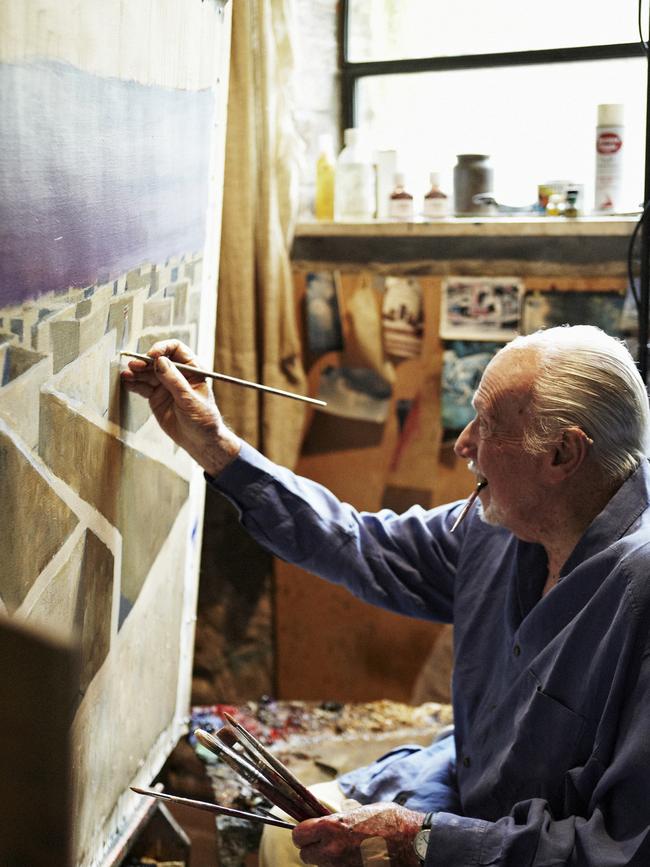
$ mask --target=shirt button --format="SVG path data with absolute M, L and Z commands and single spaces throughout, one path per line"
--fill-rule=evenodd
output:
M 519 656 L 521 652 L 521 649 L 519 644 L 515 644 L 513 648 L 513 653 L 515 657 Z
M 469 768 L 471 764 L 471 760 L 469 756 L 465 756 L 462 761 L 463 765 L 465 768 Z

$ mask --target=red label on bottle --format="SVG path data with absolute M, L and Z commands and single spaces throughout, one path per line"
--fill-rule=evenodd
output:
M 618 152 L 622 146 L 622 139 L 617 133 L 611 132 L 603 132 L 598 135 L 597 140 L 596 149 L 599 154 L 613 154 Z

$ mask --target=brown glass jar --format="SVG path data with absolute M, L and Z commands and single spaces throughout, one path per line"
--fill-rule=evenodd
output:
M 474 197 L 480 194 L 488 194 L 493 195 L 493 170 L 490 164 L 488 155 L 476 154 L 462 154 L 457 156 L 457 163 L 454 169 L 454 212 L 456 216 L 465 216 L 488 215 L 495 213 L 494 204 L 474 202 Z

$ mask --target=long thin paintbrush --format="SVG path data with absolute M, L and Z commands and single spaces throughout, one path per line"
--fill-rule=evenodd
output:
M 206 731 L 197 729 L 194 733 L 198 741 L 205 747 L 219 757 L 254 788 L 272 803 L 277 806 L 290 816 L 298 821 L 302 821 L 308 818 L 313 818 L 313 813 L 308 813 L 293 801 L 287 798 L 272 785 L 256 768 L 240 755 Z
M 295 776 L 283 763 L 228 713 L 224 711 L 223 716 L 230 725 L 241 742 L 249 747 L 272 767 L 286 782 L 315 812 L 317 816 L 331 815 L 331 811 L 320 802 Z
M 456 520 L 451 528 L 450 532 L 453 533 L 457 528 L 465 519 L 480 492 L 487 484 L 487 480 L 480 480 L 477 484 L 475 489 L 467 500 Z
M 181 804 L 209 812 L 271 825 L 288 829 L 293 829 L 294 825 L 279 818 L 266 815 L 251 813 L 220 805 L 172 795 L 152 790 L 135 787 L 130 787 L 133 792 L 169 802 Z
M 167 359 L 179 370 L 196 375 L 227 382 L 240 386 L 254 389 L 323 407 L 327 405 L 324 401 L 254 382 L 241 379 L 217 372 L 199 368 L 195 366 L 174 361 Z M 121 350 L 120 355 L 138 359 L 149 364 L 153 363 L 154 359 L 148 355 Z

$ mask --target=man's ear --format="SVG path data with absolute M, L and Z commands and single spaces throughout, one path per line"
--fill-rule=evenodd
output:
M 579 427 L 571 427 L 564 430 L 561 438 L 550 450 L 549 472 L 552 482 L 560 482 L 569 478 L 576 472 L 586 459 L 593 441 Z

